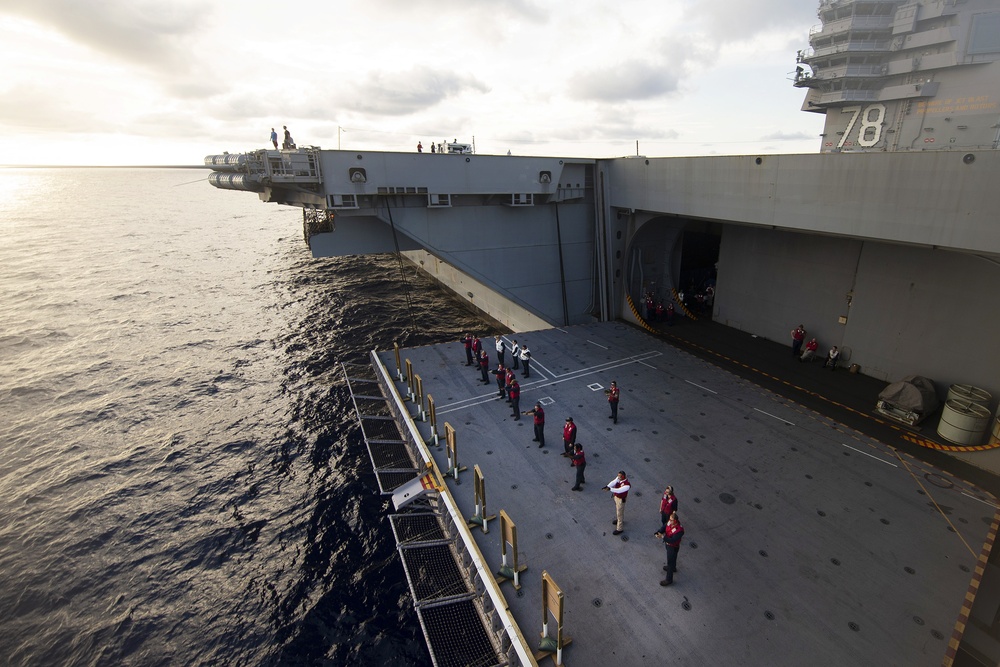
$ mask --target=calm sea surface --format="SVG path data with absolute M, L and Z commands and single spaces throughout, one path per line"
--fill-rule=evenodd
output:
M 214 190 L 200 170 L 78 169 L 0 169 L 0 665 L 429 665 L 394 543 L 338 362 L 363 362 L 370 348 L 456 340 L 465 329 L 486 331 L 490 326 L 407 266 L 415 322 L 410 320 L 398 265 L 392 257 L 312 259 L 302 239 L 300 212 L 260 202 L 254 194 Z

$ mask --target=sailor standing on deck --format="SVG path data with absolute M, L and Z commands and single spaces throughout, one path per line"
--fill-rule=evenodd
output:
M 510 392 L 510 388 L 516 376 L 513 371 L 510 367 L 506 367 L 505 372 L 504 384 L 507 394 L 507 402 L 510 403 L 511 401 Z
M 495 346 L 497 354 L 498 363 L 503 364 L 504 362 L 505 352 L 506 348 L 505 343 L 501 338 L 500 335 L 495 335 Z
M 486 350 L 482 350 L 480 354 L 480 370 L 483 383 L 488 385 L 490 382 L 488 378 L 489 370 L 489 359 Z
M 611 414 L 609 418 L 613 419 L 613 423 L 617 425 L 618 408 L 620 393 L 619 389 L 615 381 L 612 381 L 610 387 L 606 392 L 611 410 Z
M 270 139 L 276 151 L 278 148 L 278 140 L 277 133 L 273 127 L 271 128 Z
M 533 439 L 534 442 L 539 442 L 539 448 L 544 448 L 545 444 L 544 437 L 545 414 L 541 404 L 537 402 L 532 410 L 524 412 L 525 415 L 533 415 L 534 429 L 535 436 Z
M 585 483 L 584 473 L 586 466 L 586 460 L 582 444 L 576 443 L 574 446 L 574 451 L 572 455 L 571 467 L 576 467 L 576 481 L 571 490 L 576 491 L 582 491 L 581 484 Z
M 614 499 L 616 511 L 616 518 L 612 521 L 617 526 L 612 535 L 619 535 L 623 533 L 624 515 L 624 507 L 630 487 L 630 483 L 626 476 L 625 471 L 619 471 L 618 475 L 602 489 L 606 491 L 610 490 Z
M 515 421 L 519 421 L 520 415 L 519 407 L 520 387 L 515 375 L 508 388 L 508 395 L 510 399 L 513 414 L 511 415 Z
M 563 432 L 564 450 L 563 456 L 570 457 L 573 453 L 576 440 L 577 428 L 572 417 L 568 417 L 565 423 Z
M 676 512 L 673 512 L 670 516 L 660 532 L 655 533 L 655 536 L 662 538 L 667 552 L 667 564 L 662 569 L 667 572 L 666 578 L 660 582 L 660 586 L 668 586 L 672 584 L 673 575 L 676 570 L 677 557 L 679 549 L 684 533 L 684 528 L 679 522 Z
M 661 525 L 666 525 L 671 514 L 677 511 L 678 503 L 676 496 L 674 494 L 672 486 L 667 486 L 662 496 L 660 510 L 660 521 Z
M 464 346 L 466 354 L 467 362 L 467 366 L 473 365 L 473 353 L 472 346 L 473 340 L 471 334 L 467 333 L 463 339 Z
M 806 331 L 801 323 L 797 328 L 791 331 L 792 345 L 792 354 L 797 357 L 800 356 L 800 351 L 806 335 Z
M 482 349 L 482 345 L 480 340 L 478 336 L 474 336 L 472 342 L 472 354 L 476 364 L 478 367 L 478 363 Z
M 514 370 L 519 370 L 519 361 L 520 357 L 521 349 L 515 338 L 513 341 L 511 350 L 512 360 L 511 368 Z
M 530 364 L 531 354 L 529 350 L 527 345 L 524 345 L 521 351 L 520 355 L 520 359 L 523 363 L 524 368 L 524 372 L 523 377 L 528 378 L 530 377 Z
M 505 391 L 507 371 L 503 364 L 501 362 L 495 371 L 491 371 L 496 377 L 496 382 L 498 387 L 499 397 L 504 398 L 505 396 Z

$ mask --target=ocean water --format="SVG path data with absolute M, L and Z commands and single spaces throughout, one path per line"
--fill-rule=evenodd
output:
M 200 170 L 140 169 L 0 169 L 0 665 L 423 665 L 430 664 L 390 530 L 338 362 L 364 362 L 369 349 L 455 340 L 466 330 L 488 331 L 490 326 L 428 280 L 405 268 L 413 309 L 408 308 L 398 265 L 393 257 L 312 259 L 302 238 L 300 212 L 260 202 L 254 194 L 214 190 Z

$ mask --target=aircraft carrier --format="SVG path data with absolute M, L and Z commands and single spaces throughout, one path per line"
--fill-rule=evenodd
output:
M 930 378 L 942 399 L 955 387 L 973 387 L 981 398 L 958 435 L 939 436 L 935 414 L 919 428 L 898 429 L 900 439 L 943 459 L 943 468 L 996 475 L 1000 357 L 991 336 L 1000 324 L 996 295 L 1000 290 L 1000 63 L 1000 9 L 987 0 L 822 0 L 810 43 L 797 54 L 793 84 L 806 92 L 802 110 L 826 115 L 817 154 L 605 159 L 293 149 L 208 156 L 213 186 L 257 193 L 263 202 L 302 207 L 305 238 L 314 256 L 399 252 L 489 316 L 561 353 L 570 335 L 575 350 L 615 349 L 608 361 L 633 366 L 651 415 L 659 410 L 652 398 L 687 380 L 721 393 L 728 380 L 697 381 L 716 372 L 699 365 L 674 376 L 669 365 L 682 363 L 652 335 L 619 332 L 624 322 L 662 332 L 645 313 L 645 301 L 673 303 L 685 326 L 708 320 L 742 340 L 787 345 L 790 330 L 801 323 L 824 351 L 835 345 L 858 381 L 887 383 L 915 375 Z M 969 618 L 965 587 L 927 564 L 942 584 L 942 599 L 866 559 L 848 577 L 865 582 L 855 596 L 835 592 L 848 579 L 791 558 L 774 571 L 772 603 L 755 583 L 753 612 L 737 604 L 730 620 L 728 634 L 705 618 L 672 627 L 649 625 L 634 637 L 598 615 L 584 622 L 571 649 L 586 661 L 626 655 L 641 662 L 674 645 L 661 635 L 689 637 L 696 627 L 717 652 L 689 645 L 690 663 L 763 662 L 767 646 L 748 640 L 760 627 L 736 622 L 745 614 L 766 611 L 795 620 L 798 632 L 786 626 L 767 635 L 790 653 L 771 663 L 799 665 L 802 659 L 897 664 L 995 664 L 1000 663 L 998 604 L 989 603 Z M 895 600 L 893 618 L 928 619 L 927 604 L 960 618 L 939 646 L 926 636 L 893 639 L 884 618 L 826 626 L 826 614 L 810 611 L 828 597 L 861 607 Z M 782 441 L 776 434 L 746 437 L 745 425 L 721 413 L 712 418 L 731 429 L 708 434 L 694 425 L 678 426 L 670 439 L 647 418 L 632 436 L 635 451 L 620 464 L 635 470 L 665 454 L 668 441 Z M 993 505 L 988 503 L 979 531 L 963 536 L 973 561 L 934 548 L 940 557 L 975 571 L 975 589 L 997 579 L 990 556 Z M 871 534 L 851 543 L 851 553 L 884 553 L 905 571 L 904 556 L 925 551 L 924 526 L 883 517 L 899 531 L 885 553 Z M 608 575 L 619 552 L 601 551 L 583 572 L 590 583 L 610 578 L 645 615 L 656 612 L 642 604 L 652 573 Z M 716 492 L 760 455 L 784 484 L 787 451 L 744 449 L 741 453 L 715 454 Z M 706 532 L 707 525 L 737 535 L 747 518 L 702 514 L 686 500 L 684 522 L 714 541 L 719 552 L 750 548 Z M 763 575 L 760 566 L 722 559 L 697 574 L 733 591 Z M 669 451 L 679 465 L 649 472 L 642 489 L 649 495 L 679 472 L 696 480 L 700 453 Z M 574 355 L 546 360 L 549 381 L 575 378 L 598 361 Z M 420 352 L 432 367 L 456 406 L 476 393 L 445 377 L 443 352 Z M 783 577 L 793 574 L 833 584 L 792 605 Z M 565 548 L 583 561 L 599 529 L 590 526 Z M 781 517 L 812 544 L 819 529 L 797 515 Z M 937 518 L 975 513 L 955 499 L 938 505 Z M 853 653 L 860 636 L 850 624 L 884 629 Z M 844 515 L 878 514 L 888 498 L 882 497 Z M 618 445 L 602 424 L 600 450 L 603 459 Z M 564 499 L 539 496 L 528 505 L 561 507 Z M 791 502 L 801 508 L 817 505 L 813 490 Z M 783 499 L 784 487 L 769 484 L 758 490 Z M 892 441 L 876 469 L 902 450 Z M 512 467 L 537 472 L 544 463 L 525 461 Z M 832 461 L 816 461 L 811 471 L 835 471 Z M 976 502 L 993 502 L 983 490 L 969 489 Z M 848 533 L 858 526 L 847 517 L 836 529 Z M 573 413 L 591 408 L 578 396 Z M 476 422 L 475 428 L 492 433 L 496 425 Z M 586 601 L 607 596 L 581 590 Z M 414 477 L 421 457 L 411 450 Z M 727 637 L 743 643 L 722 650 Z M 734 394 L 730 406 L 750 400 Z M 704 412 L 687 403 L 679 410 Z M 887 491 L 897 500 L 909 492 Z M 543 476 L 532 487 L 549 487 Z

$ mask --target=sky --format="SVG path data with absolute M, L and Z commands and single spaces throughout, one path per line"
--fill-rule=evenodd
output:
M 816 0 L 366 0 L 362 2 L 295 0 L 263 3 L 255 0 L 0 0 L 0 165 L 194 165 L 210 154 L 253 150 L 267 146 L 271 128 L 288 127 L 298 145 L 329 149 L 407 151 L 445 141 L 474 142 L 477 153 L 585 157 L 814 153 L 819 151 L 823 116 L 800 111 L 806 91 L 791 86 L 796 51 L 808 46 L 809 28 L 818 24 Z

